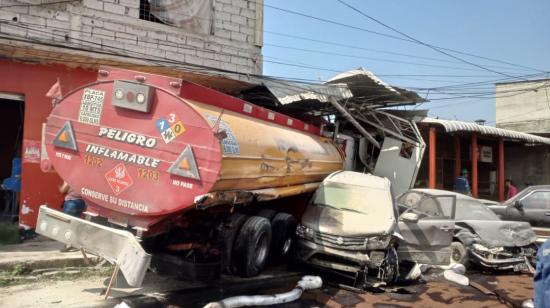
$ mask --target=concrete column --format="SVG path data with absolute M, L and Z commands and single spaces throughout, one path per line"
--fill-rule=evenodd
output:
M 429 150 L 429 172 L 428 187 L 433 189 L 436 188 L 436 130 L 434 127 L 430 127 L 429 130 L 429 146 L 428 144 Z
M 471 138 L 471 182 L 472 196 L 476 198 L 478 197 L 478 159 L 477 152 L 478 154 L 477 135 L 474 133 L 472 133 Z
M 498 180 L 498 201 L 501 202 L 505 201 L 505 174 L 504 153 L 504 143 L 503 139 L 499 139 L 498 146 L 498 168 L 497 172 Z

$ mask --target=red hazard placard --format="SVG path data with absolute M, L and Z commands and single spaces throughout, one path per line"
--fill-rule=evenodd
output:
M 123 163 L 119 163 L 105 174 L 105 177 L 109 185 L 115 194 L 117 195 L 119 194 L 128 188 L 133 184 L 133 180 L 129 174 L 124 164 Z

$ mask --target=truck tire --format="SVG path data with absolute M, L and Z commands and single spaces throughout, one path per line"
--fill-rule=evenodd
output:
M 450 265 L 459 264 L 463 264 L 465 267 L 468 262 L 468 252 L 465 247 L 461 242 L 457 241 L 453 241 L 450 247 L 451 247 L 451 256 Z
M 268 258 L 269 251 L 271 240 L 271 226 L 269 220 L 263 217 L 255 216 L 250 216 L 242 226 L 239 232 L 234 245 L 233 254 L 234 263 L 238 274 L 243 277 L 252 277 L 258 275 L 265 265 Z
M 272 232 L 272 236 L 270 254 L 271 259 L 275 262 L 287 261 L 291 256 L 294 243 L 297 223 L 295 218 L 291 215 L 286 213 L 277 213 L 273 218 L 271 222 Z
M 230 215 L 224 223 L 223 241 L 222 260 L 222 270 L 226 273 L 235 275 L 236 271 L 233 260 L 233 249 L 237 235 L 242 226 L 249 216 L 239 213 L 235 213 Z
M 263 209 L 257 213 L 259 214 L 254 215 L 256 216 L 263 217 L 269 220 L 270 221 L 272 221 L 273 217 L 278 213 L 276 211 L 269 209 Z

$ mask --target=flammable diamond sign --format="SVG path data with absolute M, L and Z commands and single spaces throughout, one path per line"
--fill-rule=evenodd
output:
M 105 177 L 109 185 L 115 194 L 117 195 L 121 193 L 132 185 L 133 185 L 133 180 L 129 174 L 124 164 L 123 163 L 119 163 L 112 169 L 108 171 L 105 175 Z

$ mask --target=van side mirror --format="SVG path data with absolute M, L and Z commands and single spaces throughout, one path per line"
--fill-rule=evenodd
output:
M 524 207 L 523 206 L 520 200 L 517 200 L 513 203 L 515 204 L 513 204 L 516 209 L 520 210 Z
M 401 215 L 401 220 L 407 223 L 417 223 L 419 219 L 419 218 L 418 214 L 412 212 L 408 212 Z

